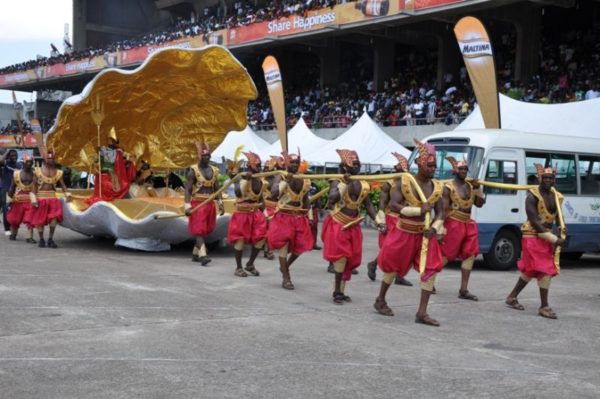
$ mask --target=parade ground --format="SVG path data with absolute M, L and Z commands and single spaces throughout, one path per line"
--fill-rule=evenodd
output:
M 331 299 L 333 275 L 327 273 L 319 250 L 302 256 L 291 269 L 296 291 L 283 291 L 277 263 L 261 257 L 256 261 L 261 277 L 235 278 L 233 250 L 225 247 L 211 253 L 213 260 L 207 268 L 191 262 L 191 245 L 183 245 L 167 253 L 144 253 L 114 247 L 112 241 L 92 239 L 59 227 L 55 237 L 60 249 L 43 249 L 0 238 L 0 398 L 372 398 L 497 398 L 502 397 L 597 398 L 600 391 L 600 256 L 584 256 L 580 261 L 564 262 L 562 274 L 551 283 L 550 303 L 559 316 L 558 321 L 537 317 L 539 302 L 537 284 L 531 283 L 519 297 L 526 311 L 511 310 L 503 302 L 518 278 L 518 271 L 498 272 L 485 269 L 478 260 L 471 278 L 471 291 L 480 297 L 479 303 L 457 299 L 460 268 L 450 264 L 439 277 L 429 311 L 442 325 L 438 328 L 415 324 L 414 317 L 419 296 L 417 276 L 413 270 L 408 277 L 415 287 L 392 286 L 387 299 L 396 317 L 386 317 L 375 313 L 372 305 L 379 289 L 381 272 L 376 283 L 367 280 L 365 263 L 376 255 L 376 231 L 365 229 L 365 248 L 360 274 L 353 277 L 346 290 L 354 302 L 336 306 Z

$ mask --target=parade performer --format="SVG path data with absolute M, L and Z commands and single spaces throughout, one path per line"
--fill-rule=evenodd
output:
M 341 159 L 340 170 L 344 174 L 344 178 L 340 180 L 336 179 L 331 182 L 329 194 L 329 204 L 334 207 L 333 211 L 324 219 L 321 237 L 324 245 L 323 258 L 333 264 L 335 275 L 335 282 L 333 296 L 334 303 L 342 305 L 344 301 L 351 302 L 350 296 L 345 295 L 345 283 L 351 279 L 352 271 L 360 266 L 362 258 L 362 232 L 359 224 L 363 218 L 359 216 L 360 206 L 364 205 L 369 216 L 375 221 L 376 215 L 368 195 L 370 191 L 370 185 L 365 181 L 349 179 L 351 175 L 357 175 L 360 171 L 361 164 L 356 152 L 345 149 L 338 149 L 337 152 Z M 379 230 L 385 232 L 385 223 L 376 223 Z
M 136 172 L 135 164 L 128 159 L 129 155 L 122 150 L 119 146 L 119 142 L 114 126 L 110 131 L 108 136 L 109 146 L 99 148 L 102 172 L 100 179 L 96 174 L 93 196 L 85 201 L 90 205 L 98 201 L 111 201 L 125 197 L 129 191 L 130 183 L 134 181 L 136 177 Z
M 11 186 L 14 172 L 22 166 L 17 162 L 18 158 L 17 150 L 11 149 L 0 156 L 0 206 L 2 209 L 4 231 L 6 236 L 10 236 L 11 232 L 11 226 L 7 218 L 8 206 L 6 202 L 8 192 Z
M 442 240 L 443 228 L 443 205 L 442 200 L 443 184 L 433 178 L 436 168 L 436 156 L 435 147 L 430 144 L 424 144 L 415 139 L 415 143 L 419 154 L 417 160 L 418 170 L 415 179 L 427 199 L 426 203 L 420 201 L 408 176 L 404 176 L 401 180 L 401 184 L 397 184 L 391 195 L 390 209 L 400 215 L 395 229 L 388 233 L 378 256 L 378 263 L 380 268 L 384 273 L 379 295 L 376 299 L 374 307 L 379 313 L 388 316 L 393 316 L 392 310 L 388 307 L 385 298 L 388 289 L 396 276 L 405 276 L 412 265 L 419 272 L 421 250 L 424 236 L 429 239 L 426 261 L 425 270 L 421 277 L 421 298 L 415 321 L 426 325 L 439 326 L 438 322 L 427 314 L 427 306 L 434 284 L 436 274 L 442 270 L 443 266 L 441 249 L 438 240 Z M 425 229 L 424 222 L 426 213 L 435 210 L 435 220 L 429 229 Z
M 235 204 L 236 208 L 229 222 L 227 238 L 229 243 L 234 245 L 236 266 L 235 275 L 241 277 L 247 277 L 249 273 L 254 276 L 260 276 L 254 264 L 256 257 L 265 244 L 267 231 L 266 219 L 263 213 L 264 204 L 262 199 L 263 183 L 261 179 L 251 176 L 261 171 L 261 161 L 259 156 L 252 152 L 243 152 L 247 159 L 247 171 L 241 180 L 235 183 L 235 191 L 237 199 Z M 242 264 L 243 248 L 245 244 L 252 245 L 251 255 L 244 270 Z
M 23 151 L 22 157 L 23 165 L 23 169 L 14 171 L 11 185 L 7 194 L 6 202 L 11 206 L 6 215 L 11 227 L 11 231 L 10 240 L 16 240 L 19 227 L 22 223 L 27 226 L 28 234 L 27 243 L 37 243 L 33 238 L 33 229 L 30 223 L 31 213 L 31 201 L 30 194 L 33 188 L 34 173 L 33 168 L 33 157 Z
M 263 198 L 265 206 L 265 211 L 264 211 L 267 222 L 267 229 L 269 229 L 270 221 L 274 216 L 277 205 L 277 200 L 272 198 L 272 190 L 276 176 L 263 177 Z M 264 172 L 268 172 L 278 170 L 285 170 L 285 163 L 283 157 L 277 156 L 271 156 L 271 159 L 265 162 Z M 264 257 L 272 261 L 275 257 L 267 241 L 267 242 L 264 248 Z
M 309 193 L 310 189 L 310 180 L 294 178 L 293 174 L 298 173 L 301 161 L 299 150 L 297 154 L 282 153 L 288 173 L 287 179 L 276 175 L 272 185 L 271 198 L 278 198 L 277 208 L 268 228 L 268 244 L 270 249 L 277 250 L 282 276 L 282 288 L 290 290 L 294 289 L 290 274 L 290 268 L 292 264 L 302 253 L 310 251 L 314 245 L 314 241 L 307 214 L 310 209 Z
M 322 207 L 321 199 L 316 199 L 318 200 L 311 201 L 310 205 L 311 209 L 309 213 L 309 218 L 311 229 L 313 235 L 314 243 L 313 250 L 321 250 L 322 248 L 318 245 L 317 241 L 318 237 L 318 233 L 319 213 Z M 313 182 L 311 180 L 311 185 L 309 193 L 309 197 L 315 195 L 320 191 L 318 186 Z
M 46 246 L 44 238 L 44 227 L 49 224 L 49 233 L 47 246 L 51 248 L 58 248 L 53 239 L 56 226 L 63 221 L 62 203 L 56 196 L 56 191 L 57 185 L 60 185 L 66 197 L 67 202 L 71 202 L 71 195 L 68 191 L 63 179 L 63 172 L 56 168 L 54 152 L 48 149 L 44 146 L 40 146 L 40 153 L 43 158 L 43 163 L 41 167 L 37 167 L 34 171 L 33 190 L 30 194 L 32 209 L 29 223 L 38 230 L 39 238 L 38 247 L 42 248 Z
M 559 207 L 562 207 L 563 197 L 554 187 L 556 172 L 551 167 L 545 168 L 539 164 L 535 164 L 538 174 L 539 186 L 529 190 L 526 202 L 527 221 L 521 227 L 523 237 L 521 242 L 522 250 L 522 257 L 517 264 L 521 274 L 518 281 L 506 300 L 508 306 L 518 310 L 524 310 L 524 306 L 519 303 L 517 298 L 519 294 L 532 278 L 537 279 L 540 292 L 541 304 L 538 312 L 540 316 L 556 320 L 557 315 L 549 305 L 548 296 L 551 279 L 559 273 L 559 258 L 554 256 L 556 247 L 565 245 L 565 240 L 553 234 L 553 225 L 556 220 L 560 231 Z M 566 231 L 561 231 L 562 235 L 566 236 Z
M 391 181 L 384 182 L 381 187 L 379 207 L 377 215 L 378 221 L 386 224 L 387 230 L 386 234 L 379 232 L 378 243 L 380 250 L 388 233 L 396 227 L 399 215 L 390 209 L 389 205 L 391 192 L 396 186 L 399 180 L 389 180 Z M 404 156 L 396 152 L 391 152 L 399 162 L 394 167 L 395 172 L 398 173 L 409 172 L 408 161 Z M 375 259 L 367 264 L 368 272 L 368 276 L 371 281 L 375 281 L 376 277 L 377 263 L 377 259 Z M 401 276 L 396 276 L 395 283 L 399 285 L 412 286 L 413 284 Z
M 219 172 L 218 168 L 210 164 L 211 156 L 211 150 L 208 144 L 205 143 L 195 142 L 198 153 L 198 164 L 191 165 L 186 176 L 187 180 L 185 185 L 184 204 L 185 213 L 189 218 L 188 230 L 192 235 L 196 236 L 196 243 L 193 250 L 192 261 L 196 262 L 200 262 L 202 266 L 207 265 L 211 260 L 207 255 L 207 251 L 204 239 L 215 229 L 217 216 L 215 202 L 211 201 L 204 205 L 200 208 L 192 211 L 216 191 L 220 188 L 218 183 Z M 224 213 L 222 198 L 219 194 L 217 199 L 220 215 Z
M 468 292 L 468 282 L 475 258 L 479 253 L 478 229 L 477 224 L 471 217 L 472 206 L 481 207 L 485 204 L 485 199 L 477 180 L 466 181 L 469 169 L 467 160 L 458 161 L 453 157 L 446 157 L 452 166 L 455 177 L 452 181 L 445 184 L 443 198 L 445 221 L 444 226 L 446 233 L 442 246 L 443 261 L 444 265 L 458 258 L 462 259 L 461 266 L 461 283 L 458 298 L 477 301 L 478 297 Z

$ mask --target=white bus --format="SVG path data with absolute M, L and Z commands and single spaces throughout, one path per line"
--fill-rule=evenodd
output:
M 452 156 L 459 160 L 466 156 L 470 165 L 469 176 L 488 181 L 519 184 L 538 184 L 535 163 L 558 168 L 555 187 L 565 196 L 563 211 L 568 232 L 568 245 L 563 251 L 565 257 L 576 259 L 586 252 L 600 252 L 600 139 L 541 134 L 507 130 L 483 129 L 446 132 L 429 136 L 426 141 L 436 146 L 438 165 L 436 178 L 450 180 L 453 176 L 451 165 L 444 157 Z M 488 266 L 499 271 L 514 267 L 520 255 L 520 225 L 526 220 L 525 201 L 527 194 L 525 190 L 513 191 L 485 188 L 486 204 L 481 208 L 473 208 L 472 217 L 478 222 L 481 251 Z

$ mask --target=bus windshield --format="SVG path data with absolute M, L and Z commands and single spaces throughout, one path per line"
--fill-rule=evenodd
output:
M 482 148 L 465 145 L 453 145 L 440 144 L 436 145 L 437 167 L 435 177 L 437 179 L 453 179 L 453 169 L 446 157 L 452 156 L 458 161 L 465 159 L 469 162 L 469 171 L 468 175 L 473 178 L 477 178 L 482 163 L 484 150 Z M 416 173 L 417 167 L 414 161 L 416 157 L 416 151 L 414 151 L 410 158 L 410 170 L 412 173 Z

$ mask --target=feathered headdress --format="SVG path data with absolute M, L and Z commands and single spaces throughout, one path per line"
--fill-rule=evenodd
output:
M 419 155 L 416 160 L 417 165 L 421 167 L 425 167 L 430 162 L 436 162 L 436 154 L 435 147 L 431 144 L 427 143 L 423 143 L 415 138 L 414 141 L 418 151 Z
M 409 169 L 408 162 L 407 158 L 400 154 L 396 152 L 391 152 L 398 161 L 396 167 L 402 171 L 400 172 L 407 172 Z
M 458 169 L 462 167 L 467 167 L 468 169 L 468 162 L 464 159 L 461 161 L 457 161 L 454 157 L 450 156 L 449 156 L 445 158 L 451 165 L 454 171 L 454 172 L 458 172 Z
M 239 171 L 241 167 L 242 162 L 239 158 L 241 154 L 244 147 L 245 146 L 241 145 L 236 148 L 234 155 L 233 160 L 226 160 L 227 170 L 229 174 L 237 174 Z
M 309 164 L 306 160 L 302 160 L 299 167 L 298 172 L 300 174 L 304 174 L 308 171 L 309 165 Z
M 353 150 L 341 149 L 336 149 L 336 151 L 340 157 L 341 161 L 342 164 L 349 167 L 352 167 L 355 160 L 359 160 L 357 152 Z

